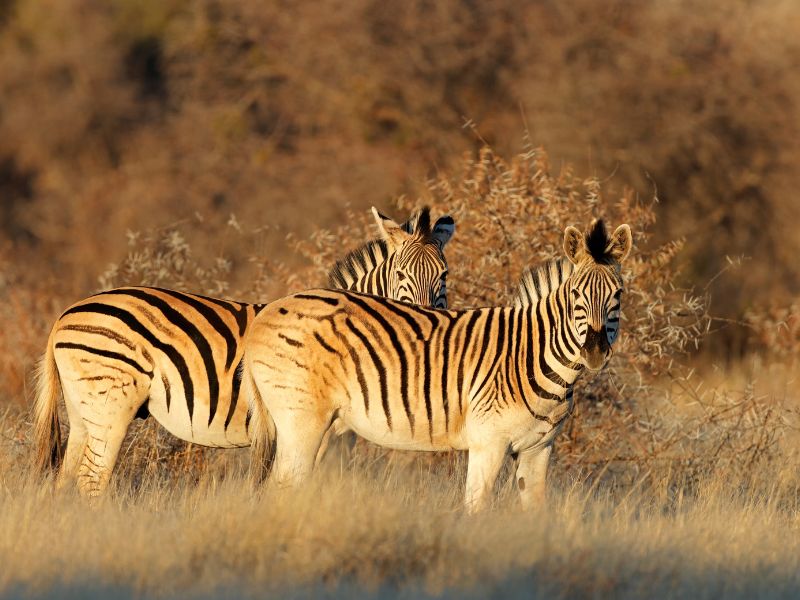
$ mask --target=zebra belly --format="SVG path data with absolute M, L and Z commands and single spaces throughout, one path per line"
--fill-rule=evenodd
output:
M 512 436 L 511 448 L 515 452 L 520 452 L 534 448 L 545 446 L 553 442 L 563 427 L 564 420 L 555 425 L 540 421 L 532 421 L 529 427 L 515 432 Z
M 390 428 L 382 414 L 378 416 L 368 415 L 355 411 L 342 411 L 339 415 L 343 422 L 358 435 L 380 446 L 400 450 L 429 451 L 442 451 L 466 448 L 462 442 L 462 436 L 460 431 L 454 431 L 446 432 L 434 430 L 432 436 L 427 423 L 416 423 L 412 434 L 411 426 L 405 414 L 398 415 Z
M 221 393 L 220 408 L 209 425 L 210 404 L 207 395 L 195 394 L 192 415 L 190 419 L 187 399 L 184 394 L 176 394 L 173 386 L 171 390 L 168 409 L 167 402 L 167 393 L 163 378 L 155 377 L 151 389 L 148 409 L 151 415 L 170 433 L 185 441 L 209 447 L 230 448 L 249 446 L 250 442 L 245 426 L 246 412 L 246 403 L 237 404 L 233 415 L 227 427 L 225 426 L 230 396 L 230 386 L 221 386 L 221 391 L 227 391 L 227 397 Z M 223 397 L 226 401 L 222 402 Z

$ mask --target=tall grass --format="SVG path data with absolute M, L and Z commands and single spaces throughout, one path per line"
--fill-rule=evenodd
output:
M 790 472 L 762 471 L 738 480 L 722 471 L 690 484 L 680 472 L 667 473 L 620 488 L 599 487 L 575 477 L 555 481 L 546 509 L 521 513 L 509 488 L 502 492 L 494 509 L 471 518 L 459 509 L 462 481 L 438 469 L 387 461 L 347 462 L 342 455 L 329 458 L 310 484 L 299 491 L 255 492 L 237 475 L 205 474 L 197 484 L 178 477 L 151 480 L 138 488 L 119 483 L 117 492 L 91 510 L 73 493 L 56 494 L 33 478 L 4 450 L 0 458 L 3 476 L 0 491 L 0 596 L 17 593 L 54 596 L 70 589 L 80 594 L 115 592 L 124 596 L 209 597 L 219 593 L 240 596 L 412 597 L 418 594 L 477 597 L 492 593 L 521 598 L 568 597 L 789 597 L 800 592 L 800 486 Z

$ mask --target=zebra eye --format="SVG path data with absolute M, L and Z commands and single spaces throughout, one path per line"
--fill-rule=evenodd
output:
M 608 302 L 609 306 L 613 306 L 618 305 L 621 303 L 621 298 L 623 290 L 619 289 L 609 298 Z
M 579 291 L 575 289 L 571 289 L 570 292 L 573 301 L 576 302 L 580 299 L 580 295 Z
M 405 281 L 407 278 L 406 274 L 403 271 L 399 270 L 397 272 L 396 270 L 396 275 L 399 281 Z

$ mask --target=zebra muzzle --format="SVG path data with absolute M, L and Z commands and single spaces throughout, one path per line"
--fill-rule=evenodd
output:
M 608 342 L 607 332 L 604 325 L 601 330 L 596 330 L 590 326 L 587 332 L 586 339 L 580 353 L 584 364 L 589 370 L 596 371 L 601 370 L 610 357 L 612 352 L 611 347 Z

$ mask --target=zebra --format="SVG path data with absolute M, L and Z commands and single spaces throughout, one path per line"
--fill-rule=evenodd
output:
M 54 322 L 37 375 L 37 393 L 34 410 L 38 468 L 42 471 L 60 468 L 56 481 L 59 488 L 75 475 L 80 493 L 90 499 L 104 494 L 123 439 L 133 418 L 152 416 L 168 431 L 179 438 L 201 445 L 220 448 L 244 447 L 250 444 L 250 414 L 245 403 L 239 401 L 242 342 L 254 318 L 265 306 L 220 299 L 154 287 L 124 287 L 98 293 L 72 305 Z M 330 274 L 332 286 L 385 295 L 394 299 L 446 307 L 446 263 L 443 249 L 455 231 L 455 221 L 447 215 L 432 224 L 428 207 L 421 210 L 402 226 L 371 208 L 381 236 L 352 252 L 335 266 Z M 65 400 L 70 427 L 65 453 L 62 449 L 57 405 L 60 394 Z
M 524 508 L 544 502 L 546 473 L 553 442 L 572 409 L 572 386 L 583 369 L 599 371 L 610 357 L 618 331 L 623 283 L 620 267 L 632 248 L 631 227 L 622 224 L 609 236 L 602 221 L 594 221 L 583 235 L 576 227 L 566 227 L 563 245 L 565 256 L 524 272 L 514 306 L 456 310 L 435 310 L 345 291 L 310 290 L 272 302 L 255 318 L 244 347 L 243 391 L 256 414 L 252 427 L 255 440 L 275 434 L 271 484 L 280 487 L 297 485 L 312 472 L 319 442 L 333 419 L 375 444 L 396 449 L 435 451 L 454 449 L 470 451 L 464 501 L 469 512 L 484 507 L 506 454 L 517 455 L 516 479 Z

